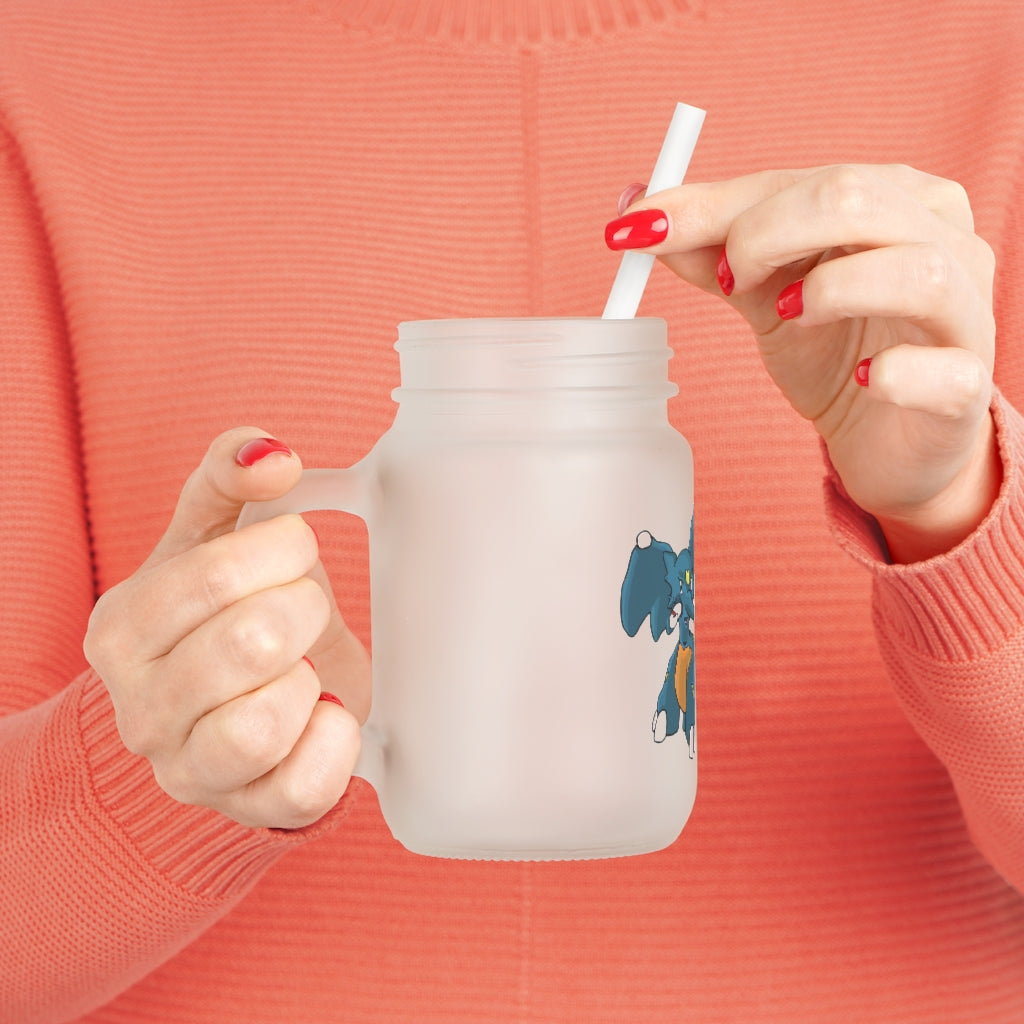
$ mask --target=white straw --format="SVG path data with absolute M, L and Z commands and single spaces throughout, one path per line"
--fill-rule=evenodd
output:
M 648 196 L 681 184 L 695 147 L 705 116 L 704 110 L 680 102 L 676 107 L 647 188 Z M 635 315 L 655 259 L 653 254 L 628 250 L 623 253 L 618 272 L 612 286 L 602 317 L 606 319 L 629 319 Z

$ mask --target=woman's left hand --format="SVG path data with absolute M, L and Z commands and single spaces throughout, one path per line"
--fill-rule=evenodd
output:
M 828 446 L 830 457 L 851 498 L 880 521 L 893 561 L 912 562 L 949 549 L 969 534 L 986 515 L 999 490 L 1001 470 L 990 411 L 995 335 L 992 301 L 994 259 L 991 248 L 975 234 L 972 211 L 963 187 L 906 166 L 844 166 L 788 171 L 767 171 L 719 183 L 686 185 L 639 200 L 605 230 L 611 248 L 641 248 L 656 254 L 683 279 L 725 298 L 752 325 L 766 369 L 795 409 L 814 424 Z

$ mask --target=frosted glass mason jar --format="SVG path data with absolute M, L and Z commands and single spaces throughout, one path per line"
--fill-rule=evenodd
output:
M 420 320 L 399 326 L 401 385 L 392 395 L 399 405 L 392 425 L 365 458 L 351 468 L 309 470 L 282 500 L 247 506 L 239 525 L 285 512 L 335 509 L 359 515 L 368 523 L 371 588 L 373 703 L 356 772 L 373 784 L 391 832 L 410 851 L 437 856 L 486 859 L 577 859 L 637 854 L 662 848 L 676 840 L 690 812 L 696 792 L 693 607 L 693 474 L 690 447 L 668 421 L 666 400 L 678 390 L 669 382 L 666 325 L 659 319 L 519 319 Z

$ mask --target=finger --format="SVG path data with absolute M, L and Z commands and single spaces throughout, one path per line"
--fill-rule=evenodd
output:
M 660 255 L 686 253 L 708 247 L 719 250 L 736 218 L 747 210 L 812 173 L 806 170 L 778 170 L 760 172 L 720 182 L 686 184 L 636 199 L 627 209 L 620 210 L 620 220 L 643 210 L 661 211 L 668 219 L 667 237 L 657 244 L 643 246 L 647 251 Z M 616 235 L 616 220 L 606 228 L 606 237 Z
M 312 824 L 333 807 L 347 790 L 360 750 L 360 736 L 357 721 L 347 710 L 327 701 L 316 701 L 306 726 L 288 755 L 270 771 L 232 795 L 227 814 L 246 825 L 292 829 Z
M 197 720 L 185 742 L 173 758 L 173 767 L 159 775 L 160 784 L 180 800 L 209 806 L 222 802 L 225 797 L 269 772 L 288 756 L 305 729 L 320 692 L 320 682 L 308 661 L 301 660 L 286 672 L 262 686 L 218 706 Z
M 259 592 L 227 608 L 184 639 L 160 664 L 159 685 L 150 679 L 150 718 L 165 721 L 163 732 L 178 728 L 181 742 L 200 718 L 245 693 L 250 693 L 291 669 L 315 643 L 330 621 L 330 605 L 319 584 L 305 577 L 286 585 Z
M 861 372 L 865 390 L 872 399 L 894 405 L 906 410 L 924 413 L 935 420 L 932 430 L 934 443 L 944 447 L 957 436 L 974 436 L 963 430 L 962 421 L 976 422 L 985 415 L 991 400 L 991 377 L 983 361 L 973 352 L 957 347 L 940 348 L 905 344 L 888 348 L 874 356 Z
M 299 515 L 288 514 L 218 536 L 175 557 L 144 569 L 119 586 L 118 606 L 131 606 L 134 614 L 110 625 L 109 633 L 121 647 L 124 657 L 136 662 L 151 661 L 166 655 L 186 636 L 225 609 L 251 595 L 292 582 L 308 574 L 318 563 L 319 547 L 315 533 Z
M 961 232 L 973 232 L 973 218 L 966 192 L 959 184 L 901 165 L 852 165 L 765 171 L 714 183 L 691 183 L 646 196 L 620 212 L 620 218 L 645 209 L 664 211 L 668 222 L 668 232 L 661 242 L 643 248 L 662 257 L 682 276 L 692 279 L 686 270 L 692 263 L 668 257 L 692 253 L 705 248 L 713 248 L 716 258 L 736 219 L 780 193 L 815 178 L 829 176 L 841 179 L 845 175 L 881 181 Z M 703 273 L 693 283 L 710 288 L 715 285 L 714 276 Z M 611 222 L 608 233 L 614 235 L 616 222 Z
M 287 446 L 254 427 L 242 427 L 226 432 L 214 440 L 203 459 L 184 486 L 168 529 L 145 565 L 151 565 L 172 557 L 233 529 L 242 507 L 246 502 L 268 500 L 282 496 L 296 484 L 301 473 L 301 461 Z
M 741 214 L 731 225 L 725 245 L 736 296 L 755 289 L 779 269 L 836 249 L 876 248 L 923 241 L 955 252 L 964 246 L 964 234 L 884 176 L 863 168 L 837 167 L 818 172 L 777 193 Z
M 963 266 L 943 247 L 920 243 L 866 250 L 822 263 L 808 273 L 801 288 L 802 308 L 797 320 L 801 325 L 811 327 L 859 317 L 899 318 L 917 325 L 936 343 L 973 349 L 991 366 L 994 349 L 994 324 L 991 311 Z

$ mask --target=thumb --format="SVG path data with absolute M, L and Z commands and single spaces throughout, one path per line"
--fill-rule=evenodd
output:
M 213 441 L 203 459 L 184 485 L 169 527 L 145 564 L 158 564 L 232 530 L 245 502 L 270 500 L 284 495 L 298 482 L 302 469 L 301 461 L 288 446 L 255 427 L 240 427 L 223 433 Z

